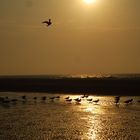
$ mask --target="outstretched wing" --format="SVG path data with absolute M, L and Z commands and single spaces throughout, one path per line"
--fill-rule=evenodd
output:
M 48 24 L 50 22 L 46 21 L 41 22 L 44 23 Z

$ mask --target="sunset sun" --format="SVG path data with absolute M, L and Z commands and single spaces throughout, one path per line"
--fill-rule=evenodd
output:
M 85 0 L 83 1 L 87 4 L 91 4 L 96 2 L 96 0 Z

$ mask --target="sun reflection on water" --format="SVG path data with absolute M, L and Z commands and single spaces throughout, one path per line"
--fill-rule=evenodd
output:
M 100 138 L 100 133 L 99 133 L 102 128 L 101 122 L 99 118 L 99 114 L 100 115 L 105 113 L 103 108 L 102 108 L 99 106 L 93 106 L 93 104 L 86 104 L 85 107 L 86 105 L 85 109 L 82 110 L 90 114 L 88 115 L 87 120 L 87 128 L 88 126 L 87 138 L 91 140 L 96 140 Z

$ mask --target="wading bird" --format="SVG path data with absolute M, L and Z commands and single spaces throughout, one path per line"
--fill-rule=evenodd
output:
M 37 100 L 37 97 L 32 98 L 35 100 Z
M 17 102 L 19 100 L 15 99 L 10 100 L 13 102 Z
M 46 26 L 50 26 L 52 23 L 50 18 L 49 21 L 44 21 L 41 23 L 48 25 Z
M 95 102 L 97 104 L 99 101 L 99 99 L 95 100 L 92 101 Z
M 25 95 L 21 97 L 23 98 L 22 99 L 26 100 L 27 99 Z
M 54 100 L 55 98 L 56 97 L 51 97 L 48 99 Z
M 114 103 L 116 104 L 119 103 L 120 99 L 120 96 L 116 96 L 115 99 Z
M 131 103 L 132 103 L 133 99 L 129 99 L 129 100 L 124 101 L 124 103 L 128 104 Z
M 87 101 L 92 101 L 94 99 L 90 98 L 92 99 L 87 99 Z
M 72 101 L 72 99 L 68 99 L 65 101 L 70 102 Z
M 82 102 L 81 101 L 81 99 L 79 98 L 75 98 L 77 99 L 73 99 L 78 103 Z
M 42 100 L 46 100 L 46 96 L 44 96 L 43 95 Z
M 65 98 L 66 100 L 69 99 L 69 96 Z
M 85 94 L 80 97 L 82 98 L 88 98 L 88 95 Z
M 55 98 L 60 98 L 60 96 L 56 96 Z

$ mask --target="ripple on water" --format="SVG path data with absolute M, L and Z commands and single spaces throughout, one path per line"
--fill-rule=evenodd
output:
M 46 96 L 50 97 L 53 95 L 45 94 L 29 94 L 27 102 L 22 103 L 22 101 L 20 97 L 25 94 L 20 94 L 14 93 L 12 94 L 8 93 L 8 95 L 4 94 L 4 96 L 8 96 L 11 98 L 18 98 L 19 100 L 16 105 L 9 104 L 9 107 L 4 107 L 4 105 L 0 103 L 0 139 L 5 140 L 12 140 L 19 139 L 30 140 L 28 139 L 41 140 L 47 139 L 50 140 L 78 140 L 76 139 L 90 140 L 94 139 L 99 140 L 105 140 L 109 139 L 118 140 L 138 140 L 140 136 L 139 131 L 140 133 L 140 111 L 139 104 L 134 103 L 128 106 L 124 105 L 123 101 L 131 97 L 122 97 L 120 106 L 116 107 L 113 102 L 114 102 L 114 97 L 91 96 L 88 98 L 101 99 L 98 105 L 93 104 L 83 100 L 80 105 L 76 105 L 74 101 L 68 105 L 64 99 L 66 96 L 70 96 L 73 99 L 79 97 L 80 95 L 59 95 L 62 97 L 58 100 L 53 101 L 55 102 L 50 102 L 48 98 L 44 103 L 40 100 L 42 96 Z M 35 104 L 33 98 L 35 96 L 39 98 Z M 138 96 L 133 98 L 137 101 Z

